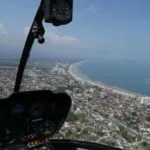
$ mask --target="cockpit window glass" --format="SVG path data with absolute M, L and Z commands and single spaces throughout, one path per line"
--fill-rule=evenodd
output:
M 43 23 L 45 30 L 45 44 L 40 44 L 35 40 L 25 72 L 21 86 L 21 91 L 45 89 L 51 90 L 57 92 L 66 92 L 72 97 L 72 105 L 66 121 L 60 131 L 54 138 L 65 138 L 89 141 L 127 149 L 134 149 L 138 150 L 145 149 L 150 149 L 150 70 L 150 16 L 150 1 L 146 0 L 145 1 L 139 0 L 134 1 L 128 0 L 123 1 L 115 0 L 112 1 L 108 0 L 75 0 L 74 5 L 73 20 L 70 24 L 56 27 L 51 24 Z M 41 0 L 32 1 L 20 0 L 14 1 L 6 0 L 2 0 L 0 6 L 0 98 L 8 97 L 13 91 L 18 65 L 25 42 L 27 36 L 34 17 Z M 12 108 L 12 113 L 22 112 L 25 109 L 17 105 Z M 35 116 L 38 115 L 35 111 Z

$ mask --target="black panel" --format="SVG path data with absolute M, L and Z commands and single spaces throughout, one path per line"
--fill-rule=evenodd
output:
M 0 130 L 1 128 L 0 134 L 4 132 L 5 137 L 7 137 L 7 135 L 5 135 L 6 129 L 11 133 L 9 136 L 13 135 L 12 139 L 15 137 L 22 137 L 23 142 L 36 138 L 37 140 L 38 136 L 51 137 L 54 133 L 60 129 L 64 122 L 70 109 L 71 104 L 71 100 L 69 96 L 67 94 L 63 93 L 55 94 L 50 91 L 46 90 L 39 91 L 33 91 L 16 93 L 12 94 L 9 98 L 1 100 L 0 101 Z M 3 138 L 4 136 L 0 135 L 0 138 Z
M 85 141 L 71 140 L 65 140 L 53 139 L 55 140 L 51 140 L 52 145 L 55 150 L 76 150 L 78 148 L 86 149 L 91 150 L 121 150 L 121 149 L 105 145 L 94 143 Z

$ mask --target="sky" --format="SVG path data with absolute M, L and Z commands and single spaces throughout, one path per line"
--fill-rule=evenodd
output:
M 31 54 L 31 56 L 37 56 L 46 57 L 50 56 L 73 57 L 78 57 L 95 58 L 104 57 L 113 58 L 136 59 L 149 59 L 150 55 L 150 0 L 74 0 L 73 20 L 70 24 L 63 26 L 55 27 L 50 24 L 43 23 L 46 30 L 45 39 L 46 40 L 45 44 L 39 45 L 36 40 Z M 12 0 L 14 1 L 6 0 L 1 0 L 0 9 L 0 57 L 20 57 L 28 31 L 40 2 L 40 0 Z

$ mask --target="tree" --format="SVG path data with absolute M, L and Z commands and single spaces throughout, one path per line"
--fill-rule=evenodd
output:
M 77 115 L 71 112 L 68 114 L 66 121 L 67 119 L 68 122 L 73 121 L 77 121 L 78 119 Z
M 80 114 L 75 114 L 72 112 L 70 112 L 67 117 L 67 121 L 70 122 L 71 121 L 75 121 L 79 120 L 86 121 L 85 116 L 85 114 L 79 113 Z
M 150 144 L 148 142 L 144 141 L 140 143 L 140 145 L 142 149 L 143 150 L 150 150 Z

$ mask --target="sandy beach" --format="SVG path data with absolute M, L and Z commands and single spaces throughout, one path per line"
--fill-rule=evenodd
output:
M 133 93 L 132 93 L 125 91 L 122 90 L 117 87 L 106 86 L 105 84 L 99 81 L 97 82 L 92 81 L 85 76 L 86 75 L 81 74 L 79 70 L 79 66 L 87 61 L 87 60 L 84 61 L 76 62 L 70 65 L 68 69 L 69 74 L 74 77 L 74 78 L 82 83 L 87 83 L 91 85 L 97 86 L 103 88 L 107 88 L 112 89 L 113 92 L 116 93 L 126 96 L 135 97 L 139 96 L 137 97 L 144 97 L 139 94 Z

